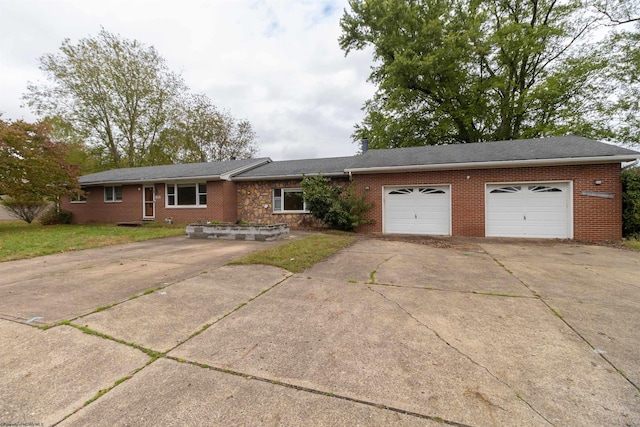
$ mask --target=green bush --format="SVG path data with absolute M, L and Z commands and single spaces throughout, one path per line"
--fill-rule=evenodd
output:
M 365 218 L 366 213 L 374 204 L 366 202 L 366 193 L 358 196 L 353 185 L 344 187 L 340 185 L 332 185 L 330 179 L 320 176 L 304 177 L 301 184 L 307 208 L 313 216 L 327 223 L 331 228 L 346 231 L 351 231 L 358 226 L 372 223 L 373 221 Z
M 71 212 L 59 209 L 55 206 L 53 206 L 42 214 L 39 218 L 39 222 L 44 225 L 70 224 L 71 222 L 72 213 Z
M 627 169 L 622 171 L 621 177 L 623 189 L 623 232 L 626 237 L 633 237 L 640 238 L 640 167 Z

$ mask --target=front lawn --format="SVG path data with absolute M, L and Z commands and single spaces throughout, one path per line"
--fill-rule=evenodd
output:
M 23 222 L 9 221 L 0 221 L 0 261 L 4 261 L 28 258 L 50 254 L 104 246 L 134 242 L 157 238 L 184 235 L 185 231 L 184 225 L 171 225 L 173 226 L 150 224 L 140 227 L 121 227 L 106 224 L 92 225 L 55 225 L 43 226 L 37 223 L 27 224 Z
M 303 271 L 352 243 L 356 238 L 348 233 L 332 234 L 319 234 L 297 240 L 293 240 L 289 242 L 278 246 L 254 253 L 229 263 L 230 264 L 263 264 L 276 266 L 287 270 L 294 273 L 299 273 Z

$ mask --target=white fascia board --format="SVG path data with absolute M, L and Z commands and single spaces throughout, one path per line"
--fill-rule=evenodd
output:
M 353 168 L 345 169 L 345 172 L 357 174 L 368 173 L 382 173 L 405 172 L 418 171 L 441 170 L 487 169 L 494 168 L 537 167 L 542 166 L 572 165 L 587 164 L 618 163 L 632 161 L 639 158 L 637 155 L 620 155 L 616 156 L 585 157 L 577 158 L 536 159 L 523 160 L 501 161 L 479 162 L 457 163 L 422 165 L 388 166 L 361 168 Z
M 269 158 L 265 158 L 258 161 L 250 164 L 233 170 L 223 174 L 219 177 L 224 180 L 231 181 L 234 175 L 236 175 L 266 164 L 267 164 L 273 161 Z

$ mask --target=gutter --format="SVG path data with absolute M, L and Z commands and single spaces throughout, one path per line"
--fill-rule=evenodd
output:
M 219 175 L 207 175 L 203 176 L 176 177 L 174 178 L 167 177 L 163 178 L 140 179 L 120 180 L 108 180 L 84 182 L 79 179 L 79 184 L 84 186 L 97 185 L 113 185 L 146 184 L 154 183 L 175 182 L 181 181 L 186 182 L 190 182 L 200 180 L 205 180 L 209 181 L 216 180 L 220 180 L 221 176 Z
M 394 166 L 379 166 L 359 168 L 349 168 L 344 171 L 350 174 L 407 172 L 416 171 L 445 170 L 478 169 L 503 168 L 530 167 L 543 166 L 570 165 L 602 163 L 619 163 L 633 161 L 640 157 L 637 155 L 617 155 L 613 156 L 583 157 L 575 158 L 535 159 L 522 160 L 500 161 L 478 162 L 453 163 Z
M 320 172 L 316 173 L 309 173 L 289 175 L 273 175 L 242 177 L 234 177 L 231 181 L 254 181 L 273 180 L 296 179 L 301 179 L 305 176 L 317 176 L 334 177 L 338 177 L 345 176 L 347 172 L 343 170 L 343 172 L 324 173 Z

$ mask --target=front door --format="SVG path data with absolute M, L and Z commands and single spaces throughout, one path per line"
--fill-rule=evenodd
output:
M 144 186 L 143 191 L 143 219 L 155 219 L 155 193 L 154 186 Z

